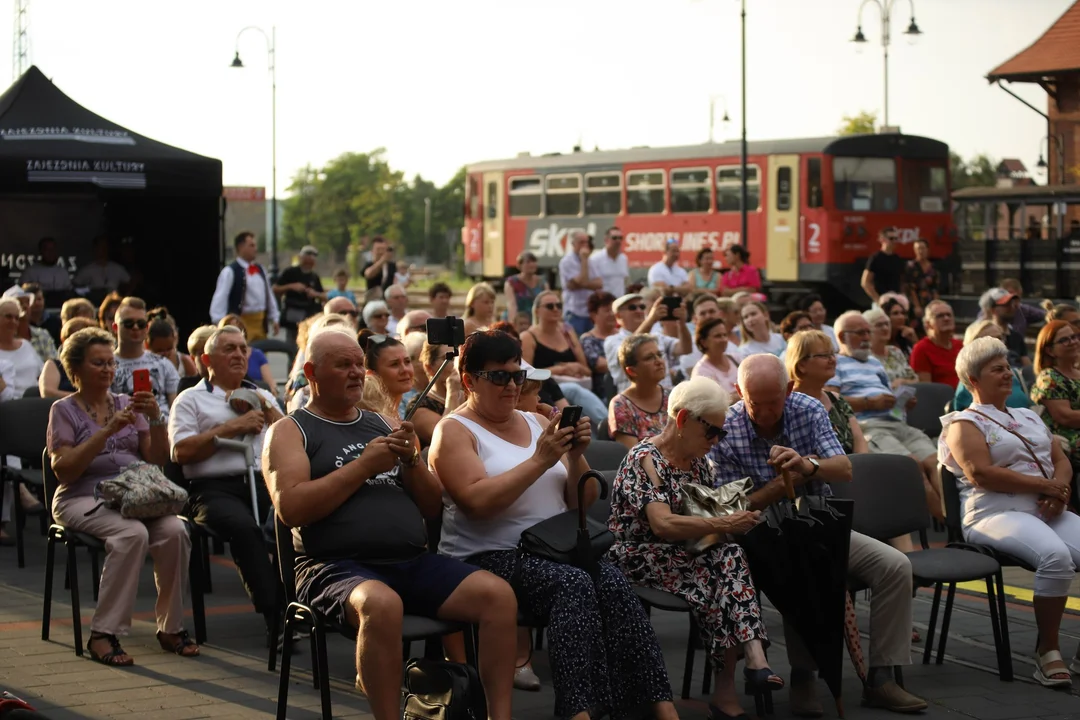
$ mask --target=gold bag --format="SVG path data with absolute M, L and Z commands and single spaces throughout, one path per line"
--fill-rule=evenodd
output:
M 682 506 L 681 515 L 693 517 L 712 518 L 726 517 L 736 512 L 748 510 L 750 505 L 748 494 L 753 490 L 753 482 L 750 476 L 737 481 L 713 488 L 694 483 L 687 483 L 680 487 Z M 725 533 L 713 533 L 703 537 L 685 541 L 686 550 L 694 556 L 705 552 L 711 548 L 726 541 Z

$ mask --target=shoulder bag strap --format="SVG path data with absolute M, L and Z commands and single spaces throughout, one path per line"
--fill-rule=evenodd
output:
M 978 410 L 969 407 L 968 411 L 979 415 L 994 423 L 1020 440 L 1029 453 L 1045 479 L 1050 480 L 1037 456 L 1033 447 L 1028 440 L 1016 432 L 1010 429 L 997 420 Z

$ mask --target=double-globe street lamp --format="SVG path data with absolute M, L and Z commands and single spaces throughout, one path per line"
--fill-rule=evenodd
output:
M 857 19 L 857 33 L 851 41 L 862 45 L 868 41 L 862 30 L 862 12 L 866 6 L 872 4 L 878 8 L 881 19 L 881 40 L 884 58 L 884 93 L 883 126 L 889 126 L 888 60 L 891 31 L 892 12 L 897 0 L 863 0 L 859 8 Z M 913 42 L 923 33 L 916 24 L 913 0 L 908 0 L 910 12 L 910 22 L 904 33 Z
M 276 191 L 276 74 L 275 47 L 276 27 L 272 26 L 270 35 L 257 26 L 249 26 L 244 28 L 237 34 L 234 58 L 230 66 L 234 68 L 244 68 L 239 52 L 239 42 L 242 35 L 248 31 L 255 31 L 262 35 L 266 41 L 268 61 L 268 67 L 271 79 L 271 120 L 272 150 L 271 225 L 270 259 L 269 275 L 272 282 L 276 282 L 278 275 L 278 258 L 277 254 L 278 236 L 278 213 Z

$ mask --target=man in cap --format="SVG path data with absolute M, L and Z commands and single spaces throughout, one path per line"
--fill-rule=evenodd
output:
M 987 291 L 980 297 L 979 306 L 986 317 L 994 322 L 1003 332 L 1003 340 L 1008 350 L 1008 357 L 1010 365 L 1018 368 L 1031 365 L 1033 361 L 1029 357 L 1024 336 L 1013 327 L 1012 323 L 1018 313 L 1021 298 L 1004 288 L 994 288 Z
M 655 324 L 667 316 L 667 308 L 659 296 L 646 317 L 647 305 L 641 294 L 631 293 L 616 299 L 612 305 L 620 327 L 619 331 L 604 339 L 604 351 L 610 374 L 619 393 L 629 388 L 630 381 L 623 371 L 618 360 L 618 352 L 623 340 L 633 334 L 647 334 Z M 679 338 L 661 334 L 655 336 L 668 364 L 677 357 L 692 352 L 692 342 L 686 320 L 686 310 L 681 306 L 673 312 L 675 319 L 679 321 Z M 672 387 L 670 371 L 660 383 L 665 387 Z
M 274 293 L 282 298 L 282 316 L 281 323 L 286 329 L 288 343 L 295 345 L 298 325 L 306 319 L 320 312 L 322 303 L 328 300 L 315 266 L 319 251 L 313 245 L 306 245 L 301 248 L 299 255 L 299 263 L 284 270 L 273 287 Z
M 241 316 L 247 330 L 249 339 L 253 341 L 267 337 L 270 327 L 276 335 L 279 328 L 279 309 L 265 270 L 256 262 L 257 246 L 254 233 L 245 230 L 234 237 L 235 260 L 221 270 L 211 302 L 209 314 L 215 326 L 226 314 L 236 314 Z M 103 245 L 107 262 L 107 237 Z

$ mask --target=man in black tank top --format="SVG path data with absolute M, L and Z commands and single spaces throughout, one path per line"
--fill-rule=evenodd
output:
M 413 425 L 386 419 L 376 413 L 355 409 L 363 393 L 364 354 L 353 335 L 333 327 L 321 331 L 310 341 L 311 355 L 303 367 L 311 389 L 308 405 L 270 429 L 263 456 L 263 471 L 279 518 L 293 530 L 298 598 L 333 623 L 357 629 L 357 683 L 367 696 L 376 720 L 399 720 L 402 677 L 402 616 L 408 614 L 479 624 L 479 669 L 491 720 L 509 720 L 516 651 L 516 599 L 510 586 L 498 577 L 461 562 L 428 552 L 424 517 L 436 517 L 442 510 L 442 485 L 420 460 Z

